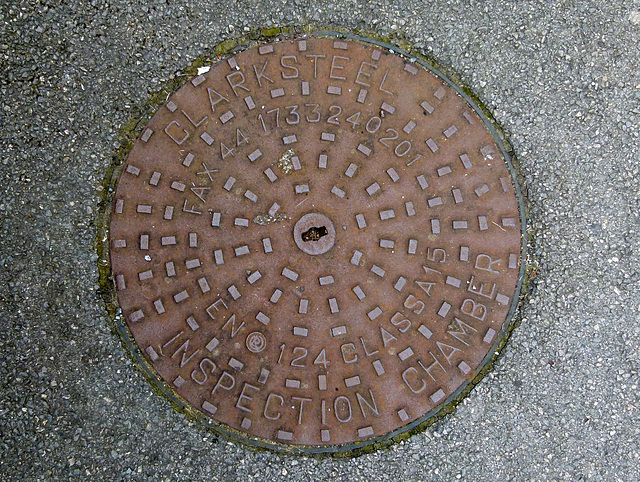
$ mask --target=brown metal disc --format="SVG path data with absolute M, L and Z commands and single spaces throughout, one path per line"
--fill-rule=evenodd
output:
M 380 46 L 354 40 L 309 37 L 253 47 L 223 61 L 185 84 L 154 116 L 131 151 L 118 183 L 110 229 L 111 260 L 118 300 L 133 338 L 150 364 L 183 400 L 231 431 L 259 443 L 334 451 L 389 437 L 424 421 L 472 380 L 498 344 L 518 293 L 521 250 L 521 224 L 518 200 L 502 147 L 474 106 L 445 78 Z

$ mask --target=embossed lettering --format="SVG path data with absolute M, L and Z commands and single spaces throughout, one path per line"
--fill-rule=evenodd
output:
M 451 360 L 453 356 L 454 356 L 456 352 L 460 352 L 461 350 L 457 348 L 439 341 L 436 342 L 436 343 L 440 351 L 445 358 L 448 364 L 451 365 Z
M 299 77 L 299 72 L 298 68 L 293 65 L 287 64 L 284 62 L 289 60 L 293 60 L 292 64 L 293 63 L 298 63 L 296 55 L 283 55 L 281 58 L 280 63 L 282 67 L 293 72 L 291 73 L 287 73 L 286 75 L 284 71 L 280 72 L 283 79 L 294 79 Z
M 206 193 L 212 188 L 208 187 L 191 187 L 190 189 L 203 203 L 206 202 L 204 195 Z
M 248 144 L 249 142 L 249 138 L 240 128 L 236 128 L 236 146 L 239 147 L 244 144 Z
M 331 115 L 328 117 L 327 122 L 336 125 L 340 125 L 339 118 L 338 118 L 341 113 L 342 113 L 342 108 L 337 105 L 333 105 L 329 107 L 329 111 Z
M 326 402 L 323 398 L 323 400 L 321 400 L 321 423 L 322 425 L 326 425 Z
M 402 140 L 394 149 L 394 154 L 399 157 L 403 157 L 409 153 L 412 148 L 412 143 L 408 140 Z
M 425 303 L 416 298 L 413 294 L 408 295 L 403 304 L 405 308 L 412 310 L 416 314 L 421 314 L 425 307 Z
M 384 133 L 390 133 L 390 135 L 386 137 L 381 137 L 379 140 L 384 146 L 389 147 L 391 146 L 385 141 L 389 141 L 397 139 L 399 134 L 397 130 L 391 128 L 387 128 Z
M 165 348 L 178 339 L 184 332 L 185 331 L 180 331 L 180 332 L 162 345 L 162 348 Z
M 194 214 L 201 215 L 201 212 L 195 209 L 195 205 L 193 205 L 189 208 L 187 208 L 187 206 L 188 200 L 186 199 L 185 198 L 182 210 L 183 212 L 190 213 Z
M 480 254 L 476 257 L 475 268 L 477 269 L 493 273 L 498 274 L 501 273 L 493 267 L 502 261 L 502 259 L 492 260 L 492 258 L 485 254 Z
M 379 415 L 379 411 L 374 397 L 370 388 L 369 391 L 369 401 L 365 398 L 358 392 L 356 392 L 356 398 L 359 404 L 363 417 L 367 417 L 365 410 L 366 406 L 374 415 Z
M 432 357 L 433 361 L 428 367 L 423 364 L 422 361 L 418 360 L 418 363 L 421 367 L 430 377 L 434 381 L 436 380 L 431 371 L 439 367 L 445 374 L 447 371 L 445 368 L 438 360 L 434 354 L 430 350 L 428 354 Z
M 379 353 L 379 350 L 372 351 L 370 352 L 367 347 L 365 341 L 361 336 L 360 339 L 364 351 L 366 356 L 368 357 L 376 354 Z
M 266 419 L 274 421 L 280 419 L 282 414 L 275 409 L 271 407 L 273 400 L 278 400 L 280 408 L 284 403 L 283 397 L 275 393 L 270 393 L 268 396 L 264 406 L 263 415 Z
M 190 340 L 188 338 L 181 346 L 177 348 L 170 358 L 174 358 L 182 351 L 182 355 L 180 363 L 180 368 L 184 367 L 200 350 L 198 349 L 188 356 L 187 355 L 189 347 Z
M 222 159 L 225 159 L 229 156 L 234 156 L 235 154 L 235 149 L 231 148 L 230 148 L 225 144 L 222 142 L 220 142 L 220 150 Z
M 346 364 L 357 362 L 358 357 L 355 345 L 352 343 L 349 343 L 341 345 L 341 350 L 343 359 Z
M 207 175 L 207 176 L 212 183 L 214 181 L 212 174 L 219 172 L 217 169 L 209 169 L 204 161 L 202 164 L 204 170 L 196 173 L 198 174 L 196 175 Z
M 463 313 L 468 315 L 481 321 L 484 321 L 487 313 L 487 307 L 480 303 L 478 303 L 471 299 L 467 298 L 463 302 L 460 309 Z
M 203 358 L 199 364 L 199 369 L 201 376 L 197 376 L 198 372 L 198 369 L 194 369 L 191 373 L 191 377 L 193 381 L 202 386 L 208 379 L 208 374 L 212 374 L 216 369 L 216 365 L 211 359 L 207 358 Z M 207 373 L 206 368 L 207 364 L 209 368 L 209 373 Z
M 466 346 L 470 344 L 461 337 L 465 336 L 469 336 L 472 334 L 470 332 L 477 332 L 477 330 L 471 326 L 455 317 L 448 327 L 447 333 L 454 337 L 460 342 Z M 468 332 L 467 329 L 471 330 Z
M 234 93 L 238 98 L 240 95 L 237 89 L 242 89 L 248 92 L 251 90 L 244 85 L 245 79 L 244 74 L 240 71 L 235 71 L 225 76 Z M 234 80 L 238 80 L 237 82 Z
M 299 123 L 300 121 L 300 116 L 297 110 L 298 110 L 298 105 L 293 105 L 289 106 L 285 106 L 285 107 L 289 112 L 285 118 L 285 121 L 290 125 L 295 125 Z
M 222 373 L 211 393 L 213 396 L 219 387 L 224 390 L 229 391 L 234 388 L 235 384 L 235 378 L 230 373 L 225 370 Z
M 191 135 L 184 129 L 182 127 L 176 120 L 172 120 L 165 128 L 164 131 L 170 139 L 171 139 L 178 145 L 183 144 Z M 181 129 L 182 133 L 178 134 L 174 131 L 178 137 L 176 137 L 168 130 L 175 125 L 177 129 Z
M 321 365 L 326 369 L 330 362 L 326 357 L 326 353 L 325 348 L 322 348 L 318 355 L 317 356 L 314 360 L 313 364 L 316 365 Z
M 379 90 L 383 92 L 387 93 L 391 95 L 395 95 L 394 94 L 392 91 L 385 89 L 384 85 L 386 81 L 388 75 L 390 71 L 389 69 L 386 69 L 386 71 L 381 82 L 379 86 Z
M 427 251 L 427 259 L 434 262 L 445 263 L 446 261 L 446 252 L 444 249 L 440 248 L 428 248 Z
M 334 413 L 338 421 L 342 423 L 346 423 L 350 421 L 352 417 L 352 409 L 350 400 L 345 396 L 338 396 L 334 401 Z
M 244 405 L 243 404 L 245 400 L 249 402 L 253 400 L 253 398 L 245 394 L 245 391 L 248 389 L 259 391 L 259 387 L 257 387 L 245 382 L 235 405 L 239 409 L 251 413 L 252 409 Z
M 401 333 L 405 333 L 411 326 L 411 321 L 403 316 L 401 312 L 397 312 L 391 317 L 391 322 Z
M 344 65 L 340 65 L 336 60 L 344 60 L 348 62 L 350 60 L 349 57 L 342 56 L 338 55 L 334 55 L 332 59 L 329 77 L 332 79 L 341 80 L 346 80 L 346 77 L 339 75 L 334 71 L 344 70 Z
M 364 61 L 360 65 L 355 79 L 355 83 L 361 85 L 368 87 L 372 85 L 360 77 L 362 76 L 368 79 L 371 77 L 371 72 L 367 72 L 365 69 L 365 66 L 370 67 L 377 69 L 378 67 L 377 65 Z
M 426 382 L 421 377 L 420 379 L 418 371 L 415 367 L 411 366 L 406 369 L 402 372 L 402 377 L 405 383 L 410 390 L 415 394 L 421 393 L 426 387 Z M 421 386 L 417 383 L 415 382 L 421 382 Z
M 265 61 L 260 70 L 259 72 L 254 63 L 253 68 L 256 78 L 256 79 L 260 87 L 262 87 L 262 79 L 264 79 L 270 83 L 274 83 L 274 81 L 270 78 L 264 74 L 264 72 L 268 64 L 268 61 Z
M 497 287 L 496 283 L 489 283 L 492 285 L 490 290 L 485 289 L 486 283 L 476 282 L 474 276 L 472 276 L 469 282 L 468 291 L 490 299 L 494 298 Z
M 318 59 L 327 57 L 325 55 L 317 54 L 307 54 L 306 56 L 311 62 L 314 66 L 314 79 L 317 78 L 318 63 Z
M 391 342 L 395 340 L 397 340 L 397 338 L 382 327 L 380 327 L 380 331 L 382 338 L 384 348 L 385 347 Z
M 226 322 L 223 326 L 223 329 L 227 328 L 228 325 L 231 325 L 230 330 L 231 338 L 235 337 L 236 334 L 245 326 L 245 322 L 243 320 L 236 328 L 236 316 L 237 315 L 233 314 L 232 315 Z
M 437 285 L 437 283 L 433 282 L 417 280 L 415 282 L 430 298 L 431 294 L 430 292 L 433 287 Z
M 302 347 L 293 347 L 293 354 L 295 357 L 290 364 L 293 367 L 305 367 L 306 364 L 304 360 L 307 358 L 308 352 L 306 348 Z
M 218 298 L 208 307 L 205 310 L 212 320 L 216 319 L 213 313 L 214 309 L 216 312 L 220 310 L 219 305 L 223 305 L 224 309 L 228 309 L 228 305 L 226 303 L 222 298 Z
M 215 112 L 215 106 L 219 103 L 223 101 L 229 102 L 229 100 L 221 94 L 214 90 L 215 89 L 207 88 L 208 95 L 210 102 L 212 112 Z M 215 99 L 214 97 L 215 94 Z
M 305 107 L 313 107 L 313 109 L 311 113 L 316 115 L 311 117 L 308 115 L 305 116 L 306 120 L 311 123 L 315 123 L 320 121 L 321 115 L 319 111 L 318 112 L 319 104 L 305 104 Z
M 201 124 L 205 122 L 208 117 L 206 114 L 204 117 L 203 117 L 197 122 L 196 122 L 193 120 L 191 118 L 184 110 L 181 110 L 182 113 L 194 127 L 195 128 L 199 127 Z
M 310 402 L 313 400 L 309 398 L 305 398 L 293 396 L 290 398 L 295 401 L 299 401 L 300 403 L 298 411 L 298 425 L 302 425 L 303 413 L 303 407 L 305 402 Z

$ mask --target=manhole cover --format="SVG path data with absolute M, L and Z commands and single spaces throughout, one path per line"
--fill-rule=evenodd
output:
M 308 37 L 257 46 L 220 62 L 179 89 L 149 122 L 130 153 L 118 183 L 110 229 L 111 260 L 118 300 L 136 344 L 160 377 L 186 402 L 220 424 L 221 429 L 258 443 L 320 451 L 344 450 L 393 436 L 428 419 L 472 381 L 503 337 L 519 288 L 521 226 L 518 200 L 501 145 L 472 103 L 442 76 L 381 46 L 356 40 Z

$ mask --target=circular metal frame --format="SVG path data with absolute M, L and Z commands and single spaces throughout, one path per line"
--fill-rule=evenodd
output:
M 142 355 L 139 348 L 135 345 L 125 321 L 120 316 L 116 317 L 116 325 L 130 351 L 158 388 L 177 404 L 220 432 L 238 437 L 254 445 L 277 450 L 311 453 L 333 453 L 357 450 L 392 439 L 432 420 L 440 412 L 460 397 L 463 392 L 467 391 L 490 361 L 511 327 L 525 273 L 526 239 L 526 223 L 524 215 L 524 204 L 511 159 L 502 139 L 492 123 L 474 101 L 464 91 L 430 63 L 419 59 L 412 59 L 436 76 L 449 88 L 458 94 L 469 106 L 482 122 L 491 135 L 510 174 L 515 196 L 518 203 L 521 244 L 518 256 L 518 273 L 515 291 L 505 322 L 495 336 L 487 354 L 466 382 L 440 402 L 433 410 L 381 436 L 367 438 L 362 441 L 337 445 L 311 446 L 297 445 L 286 445 L 270 440 L 251 436 L 220 424 L 191 410 L 188 403 L 163 381 Z M 329 251 L 335 243 L 336 232 L 332 221 L 322 214 L 314 212 L 301 216 L 293 231 L 293 237 L 296 244 L 303 252 L 316 256 Z M 313 32 L 314 36 L 338 37 L 375 45 L 406 57 L 410 57 L 395 46 L 360 37 L 325 31 Z M 248 350 L 254 353 L 260 353 L 264 348 L 264 335 L 260 332 L 251 332 L 245 342 Z M 315 239 L 312 232 L 309 239 L 303 239 L 303 235 L 313 228 L 327 228 L 327 233 L 319 231 Z M 146 134 L 143 130 L 142 137 Z

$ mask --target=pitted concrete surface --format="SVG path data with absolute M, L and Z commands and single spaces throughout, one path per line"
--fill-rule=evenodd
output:
M 0 474 L 7 480 L 394 480 L 635 480 L 640 479 L 638 365 L 640 356 L 638 231 L 640 198 L 640 2 L 585 2 L 367 2 L 145 2 L 4 2 L 0 8 L 0 147 L 0 315 Z M 383 37 L 397 33 L 453 71 L 479 96 L 505 130 L 518 157 L 528 197 L 535 287 L 522 312 L 522 320 L 494 368 L 453 413 L 425 431 L 387 449 L 349 459 L 314 459 L 259 452 L 221 439 L 177 411 L 153 390 L 132 362 L 113 330 L 99 292 L 95 238 L 100 187 L 119 141 L 118 131 L 156 90 L 221 41 L 258 27 L 320 24 L 375 31 Z

